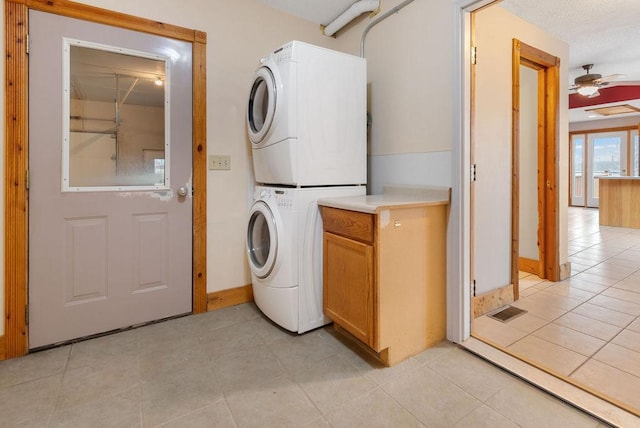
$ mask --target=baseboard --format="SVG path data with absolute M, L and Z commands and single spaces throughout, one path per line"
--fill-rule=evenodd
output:
M 514 298 L 513 285 L 508 285 L 474 297 L 472 302 L 473 316 L 475 318 L 485 314 L 501 307 L 514 302 Z
M 254 301 L 252 289 L 252 285 L 248 284 L 240 287 L 208 293 L 207 296 L 207 310 L 211 311 Z
M 571 275 L 571 262 L 567 262 L 561 265 L 560 266 L 560 276 L 559 280 L 561 281 L 566 279 L 570 277 Z
M 0 361 L 6 359 L 5 337 L 4 335 L 3 335 L 1 336 L 0 337 Z
M 540 261 L 527 258 L 520 257 L 518 261 L 518 265 L 519 271 L 521 271 L 536 275 L 540 275 Z

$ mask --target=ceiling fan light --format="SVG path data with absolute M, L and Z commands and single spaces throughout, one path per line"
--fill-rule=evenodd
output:
M 577 90 L 577 92 L 581 95 L 585 96 L 589 96 L 594 95 L 598 90 L 598 86 L 588 85 L 586 86 L 580 86 Z
M 164 82 L 163 81 L 160 77 L 158 77 L 154 80 L 154 84 L 157 86 L 163 86 Z

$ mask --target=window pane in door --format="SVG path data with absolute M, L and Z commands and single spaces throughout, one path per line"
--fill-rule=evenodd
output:
M 121 190 L 124 186 L 128 190 L 168 188 L 169 184 L 168 163 L 169 143 L 166 130 L 168 107 L 168 59 L 156 55 L 65 38 L 64 52 L 65 58 L 64 106 L 65 124 L 63 155 L 63 191 Z
M 584 195 L 584 183 L 584 137 L 581 135 L 574 135 L 572 138 L 572 175 L 573 179 L 571 184 L 572 186 L 572 198 L 582 198 Z

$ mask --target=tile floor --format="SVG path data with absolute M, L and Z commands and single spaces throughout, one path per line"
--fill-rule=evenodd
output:
M 444 342 L 392 368 L 384 368 L 365 358 L 337 338 L 330 326 L 299 336 L 287 334 L 264 319 L 252 303 L 203 314 L 182 318 L 0 362 L 0 426 L 5 427 L 155 427 L 547 427 L 601 427 L 605 424 L 452 344 Z
M 504 323 L 485 316 L 475 319 L 473 325 L 473 334 L 502 346 L 514 354 L 525 357 L 556 373 L 570 378 L 603 394 L 610 399 L 621 402 L 630 410 L 640 416 L 640 230 L 600 226 L 598 222 L 598 209 L 570 208 L 568 217 L 569 235 L 569 259 L 572 267 L 571 278 L 557 283 L 540 280 L 538 276 L 520 273 L 520 299 L 512 305 L 529 311 L 523 315 Z

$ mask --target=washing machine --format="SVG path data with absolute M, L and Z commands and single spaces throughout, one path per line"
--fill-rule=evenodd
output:
M 264 184 L 280 184 L 296 186 L 310 186 L 366 184 L 366 62 L 363 58 L 297 41 L 292 41 L 275 50 L 263 59 L 256 71 L 249 97 L 247 113 L 247 126 L 252 148 L 254 170 L 256 182 Z
M 255 189 L 247 227 L 246 246 L 252 277 L 252 284 L 255 303 L 266 316 L 282 327 L 292 332 L 303 333 L 331 322 L 323 315 L 322 306 L 323 287 L 322 278 L 322 222 L 317 202 L 318 198 L 344 196 L 364 195 L 366 190 L 364 186 L 351 186 L 308 188 L 296 188 L 280 186 L 263 186 L 257 185 Z

